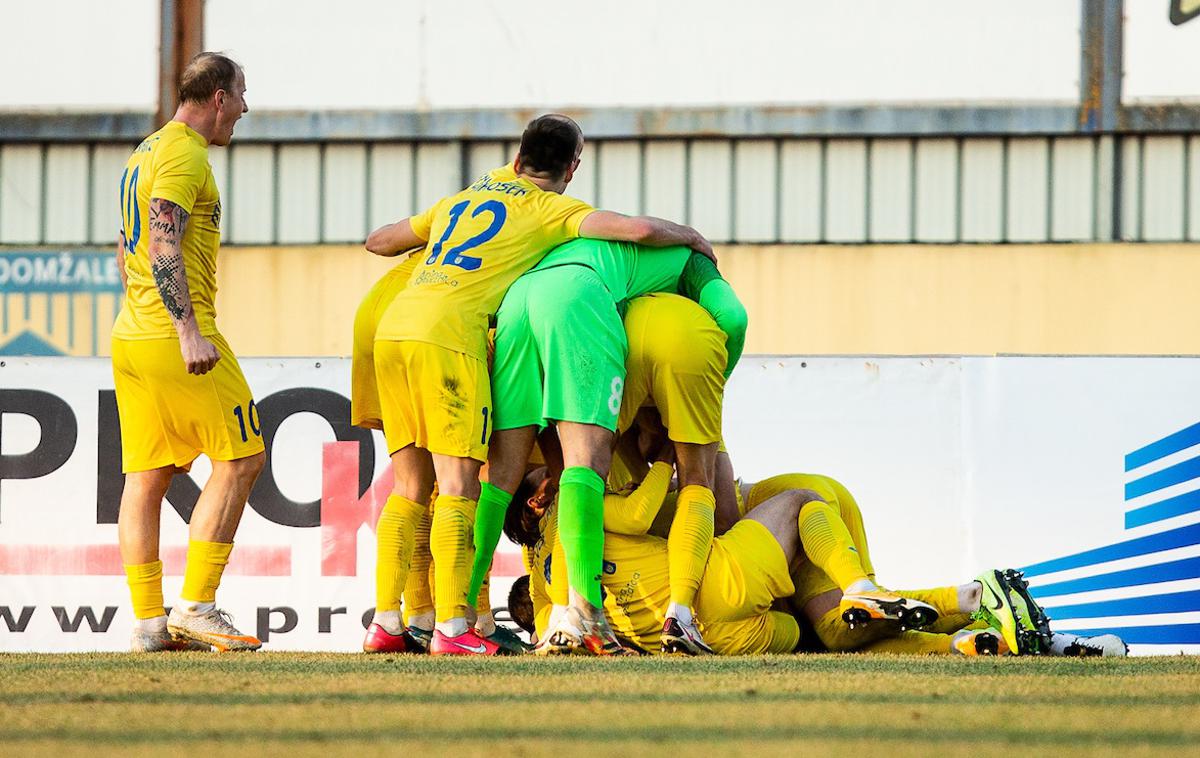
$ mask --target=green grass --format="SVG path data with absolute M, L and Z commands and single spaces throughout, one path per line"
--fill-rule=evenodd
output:
M 326 756 L 449 751 L 467 755 L 622 755 L 716 751 L 713 755 L 887 751 L 887 756 L 984 755 L 1017 750 L 1042 755 L 1186 755 L 1200 743 L 1200 659 L 1179 657 L 1112 660 L 915 658 L 830 655 L 727 659 L 536 659 L 454 660 L 396 656 L 265 653 L 237 655 L 0 655 L 0 754 L 145 755 L 183 748 L 191 755 L 222 752 Z

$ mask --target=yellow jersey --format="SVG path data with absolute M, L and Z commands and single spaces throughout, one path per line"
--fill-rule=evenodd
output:
M 380 321 L 375 339 L 394 341 L 416 341 L 434 344 L 485 361 L 487 327 L 511 284 L 559 244 L 578 237 L 581 221 L 595 209 L 583 201 L 540 189 L 528 179 L 517 176 L 512 164 L 493 170 L 462 191 L 439 201 L 426 211 L 409 219 L 415 234 L 430 243 L 404 290 L 398 293 Z
M 664 538 L 647 535 L 634 536 L 605 532 L 601 582 L 605 592 L 605 609 L 614 630 L 652 652 L 659 651 L 661 633 L 670 599 L 669 564 L 667 542 Z
M 674 471 L 670 464 L 658 462 L 653 464 L 643 481 L 629 494 L 607 493 L 604 500 L 604 521 L 605 535 L 601 581 L 606 594 L 605 608 L 615 630 L 651 652 L 659 649 L 661 632 L 670 598 L 669 567 L 666 539 L 647 534 L 666 498 Z
M 541 538 L 534 547 L 522 547 L 523 562 L 530 579 L 529 587 L 530 597 L 534 610 L 536 631 L 540 638 L 545 635 L 552 606 L 550 591 L 553 549 L 557 536 L 556 504 L 552 504 L 543 515 L 540 523 L 542 534 Z
M 149 258 L 151 197 L 174 202 L 189 214 L 181 245 L 191 301 L 201 335 L 209 336 L 218 333 L 215 321 L 216 271 L 220 234 L 221 205 L 218 188 L 209 163 L 206 139 L 182 122 L 171 121 L 143 141 L 129 158 L 120 183 L 120 203 L 125 241 L 125 263 L 127 286 L 122 308 L 114 325 L 112 336 L 123 339 L 147 339 L 177 336 L 175 327 L 163 303 L 153 276 Z

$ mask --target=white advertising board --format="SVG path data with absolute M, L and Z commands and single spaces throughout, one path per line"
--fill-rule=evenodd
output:
M 1194 15 L 1200 8 L 1198 0 L 1172 0 L 1180 12 L 1182 23 L 1173 23 L 1169 13 L 1169 3 L 1150 0 L 1127 0 L 1124 7 L 1125 22 L 1122 97 L 1126 104 L 1158 104 L 1174 102 L 1200 103 L 1200 68 L 1197 64 L 1197 52 L 1200 48 L 1200 18 Z
M 828 473 L 846 484 L 863 509 L 879 580 L 894 587 L 958 584 L 987 567 L 1024 567 L 1060 630 L 1119 629 L 1139 653 L 1200 652 L 1200 358 L 977 358 L 773 357 L 746 356 L 727 388 L 725 435 L 739 475 L 748 481 L 787 472 Z M 343 359 L 246 359 L 241 362 L 255 394 L 272 461 L 250 499 L 218 601 L 276 650 L 356 650 L 361 643 L 362 617 L 373 604 L 374 520 L 391 483 L 381 437 L 349 427 L 349 362 Z M 109 362 L 102 358 L 9 358 L 0 364 L 0 651 L 125 650 L 132 620 L 116 543 L 116 509 L 120 490 L 119 441 Z M 187 478 L 179 477 L 162 512 L 167 602 L 179 591 L 188 512 L 208 473 L 202 458 Z M 515 547 L 502 541 L 492 586 L 492 605 L 503 606 L 520 564 Z

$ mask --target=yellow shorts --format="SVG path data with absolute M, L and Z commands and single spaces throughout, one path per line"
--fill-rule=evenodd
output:
M 806 489 L 813 490 L 838 511 L 851 537 L 865 572 L 872 580 L 875 575 L 861 511 L 854 497 L 839 481 L 826 476 L 794 473 L 775 476 L 755 483 L 748 494 L 746 509 L 752 509 L 766 500 L 784 491 L 795 489 Z
M 801 634 L 799 625 L 794 617 L 786 613 L 773 610 L 741 621 L 703 624 L 703 635 L 706 642 L 720 655 L 731 655 L 784 654 L 794 652 L 800 642 Z
M 390 455 L 409 445 L 415 445 L 436 454 L 486 461 L 492 408 L 490 381 L 486 364 L 465 354 L 424 342 L 378 340 L 374 348 L 376 373 L 385 435 Z
M 696 612 L 704 624 L 745 620 L 769 612 L 775 599 L 788 597 L 795 593 L 787 561 L 782 548 L 766 526 L 756 521 L 743 520 L 736 523 L 728 532 L 714 540 L 696 598 Z
M 353 425 L 373 429 L 382 429 L 382 417 L 374 363 L 374 339 L 379 320 L 398 292 L 404 289 L 419 260 L 417 255 L 410 255 L 407 259 L 384 274 L 369 291 L 360 304 L 355 315 L 353 332 L 351 390 L 351 421 Z
M 186 469 L 201 453 L 213 460 L 229 461 L 254 455 L 264 450 L 258 413 L 253 397 L 236 358 L 224 338 L 217 334 L 207 337 L 218 349 L 220 360 L 209 373 L 199 376 L 187 373 L 177 338 L 165 338 L 138 340 L 112 338 L 112 358 L 115 390 L 120 420 L 123 471 L 127 473 L 145 471 L 172 465 Z
M 652 404 L 659 410 L 671 440 L 683 443 L 706 444 L 720 441 L 725 368 L 727 360 L 726 337 L 706 311 L 694 302 L 678 295 L 660 293 L 633 299 L 625 316 L 625 325 L 629 346 L 621 411 L 618 421 L 618 431 L 628 430 L 641 406 Z

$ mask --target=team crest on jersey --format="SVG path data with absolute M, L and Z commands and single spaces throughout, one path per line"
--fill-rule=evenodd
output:
M 211 219 L 212 223 L 215 228 L 220 228 L 221 212 L 221 204 L 219 199 L 216 203 L 212 212 Z
M 613 562 L 605 560 L 603 561 L 602 570 L 604 574 L 609 575 L 614 575 L 616 572 L 616 564 Z

